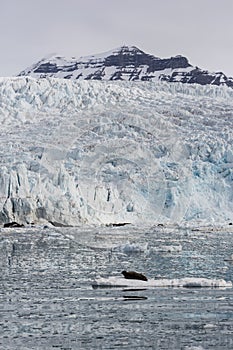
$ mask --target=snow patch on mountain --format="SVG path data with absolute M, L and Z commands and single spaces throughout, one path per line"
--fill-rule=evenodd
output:
M 233 203 L 233 144 L 232 130 L 233 112 L 233 89 L 224 87 L 161 83 L 142 83 L 91 81 L 76 81 L 50 78 L 44 79 L 37 79 L 26 77 L 0 78 L 0 100 L 1 142 L 0 155 L 1 159 L 0 176 L 0 223 L 14 221 L 23 222 L 41 222 L 49 221 L 68 225 L 91 224 L 176 222 L 201 220 L 209 222 L 220 222 L 232 221 Z

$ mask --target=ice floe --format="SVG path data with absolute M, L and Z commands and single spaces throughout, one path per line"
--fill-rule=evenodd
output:
M 194 288 L 232 288 L 232 281 L 226 281 L 223 279 L 199 278 L 191 277 L 176 279 L 148 279 L 148 281 L 135 280 L 131 280 L 112 276 L 108 278 L 98 278 L 92 283 L 93 287 L 107 288 L 110 287 L 128 287 L 137 288 L 141 287 L 145 288 L 164 287 L 173 287 Z

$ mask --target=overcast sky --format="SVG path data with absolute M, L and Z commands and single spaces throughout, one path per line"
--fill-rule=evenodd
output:
M 210 71 L 222 71 L 229 76 L 233 76 L 233 0 L 0 0 L 1 17 L 0 24 L 0 41 L 1 45 L 0 62 L 0 76 L 8 76 L 15 75 L 25 68 L 52 53 L 57 53 L 64 56 L 81 56 L 104 52 L 123 45 L 134 45 L 148 53 L 164 58 L 180 54 L 186 56 L 191 64 Z

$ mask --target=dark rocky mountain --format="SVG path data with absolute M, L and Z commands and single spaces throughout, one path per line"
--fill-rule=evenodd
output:
M 69 79 L 90 80 L 115 80 L 138 81 L 158 81 L 177 82 L 206 85 L 206 84 L 221 85 L 227 86 L 233 88 L 233 78 L 229 78 L 223 72 L 212 73 L 193 66 L 189 63 L 187 58 L 179 55 L 174 57 L 162 59 L 146 53 L 134 46 L 124 46 L 108 52 L 97 55 L 82 57 L 78 59 L 74 58 L 68 59 L 58 56 L 54 56 L 44 59 L 18 74 L 21 76 L 31 76 L 40 78 L 45 77 L 52 77 Z

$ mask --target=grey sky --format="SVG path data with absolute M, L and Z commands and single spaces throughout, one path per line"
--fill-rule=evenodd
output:
M 222 71 L 229 76 L 233 76 L 233 0 L 0 0 L 1 9 L 0 32 L 1 51 L 0 60 L 0 76 L 14 75 L 50 53 L 56 53 L 66 56 L 81 56 L 103 52 L 124 45 L 134 45 L 149 53 L 162 57 L 168 57 L 181 54 L 187 57 L 192 64 L 211 71 Z

